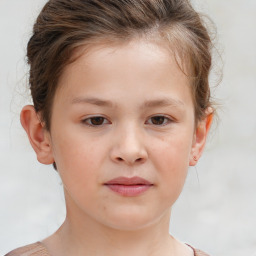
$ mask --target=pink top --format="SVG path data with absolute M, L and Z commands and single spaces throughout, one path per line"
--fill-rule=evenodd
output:
M 47 250 L 43 244 L 39 242 L 19 248 L 12 251 L 5 255 L 6 256 L 50 256 L 49 252 Z M 193 250 L 194 252 L 194 256 L 209 256 L 209 255 L 197 249 L 195 249 L 189 245 Z

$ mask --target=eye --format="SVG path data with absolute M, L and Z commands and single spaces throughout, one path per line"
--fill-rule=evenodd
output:
M 169 123 L 172 121 L 171 119 L 165 116 L 161 115 L 156 115 L 158 116 L 154 116 L 150 117 L 148 121 L 146 122 L 150 124 L 159 126 L 168 124 Z
M 90 117 L 83 120 L 82 119 L 82 123 L 83 123 L 89 126 L 101 126 L 105 124 L 109 124 L 110 122 L 105 118 L 101 116 L 93 116 L 95 117 Z

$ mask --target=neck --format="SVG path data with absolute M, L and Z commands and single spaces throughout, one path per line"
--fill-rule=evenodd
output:
M 159 252 L 166 251 L 174 250 L 174 239 L 169 235 L 168 228 L 168 220 L 163 220 L 166 222 L 164 230 L 160 228 L 158 222 L 148 227 L 141 229 L 130 231 L 119 230 L 100 225 L 90 220 L 87 223 L 86 219 L 81 226 L 81 222 L 74 223 L 68 215 L 62 226 L 58 231 L 58 235 L 63 247 L 66 247 L 65 252 L 68 251 L 67 255 L 110 255 L 115 256 L 119 255 L 126 256 L 131 255 L 135 256 L 148 255 L 152 256 L 155 255 L 166 255 Z
M 135 230 L 122 230 L 103 225 L 84 213 L 73 212 L 74 207 L 67 208 L 67 216 L 65 221 L 58 231 L 54 235 L 43 241 L 52 256 L 58 256 L 74 255 L 81 256 L 93 255 L 102 256 L 106 255 L 117 256 L 139 256 L 143 255 L 154 256 L 163 256 L 190 255 L 188 248 L 173 238 L 169 233 L 169 229 L 170 211 L 167 212 L 156 221 L 145 227 L 139 228 Z

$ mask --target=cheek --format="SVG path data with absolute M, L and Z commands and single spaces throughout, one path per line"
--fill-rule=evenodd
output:
M 173 170 L 174 172 L 185 168 L 189 166 L 189 158 L 192 146 L 192 136 L 193 135 L 189 136 L 185 132 L 182 136 L 182 134 L 174 136 L 167 136 L 163 139 L 159 139 L 153 143 L 151 144 L 155 146 L 152 149 L 152 156 L 155 160 L 157 162 L 163 167 L 159 168 L 163 170 Z
M 163 196 L 170 199 L 172 197 L 171 201 L 175 201 L 179 195 L 183 187 L 186 178 L 189 165 L 189 159 L 191 147 L 192 143 L 190 138 L 185 136 L 177 136 L 171 139 L 166 139 L 160 143 L 158 143 L 158 146 L 154 148 L 152 155 L 154 155 L 153 161 L 158 174 L 158 181 L 162 190 Z M 153 144 L 157 146 L 157 143 Z
M 103 148 L 96 144 L 96 141 L 90 141 L 82 136 L 66 134 L 60 134 L 54 138 L 54 145 L 53 152 L 55 161 L 60 175 L 62 179 L 64 185 L 79 189 L 79 188 L 83 187 L 89 188 L 93 182 L 95 183 L 99 182 L 99 166 L 101 161 L 102 153 Z
M 173 148 L 168 148 L 160 154 L 160 151 L 159 154 L 159 159 L 163 159 L 162 160 L 158 162 L 158 169 L 162 177 L 172 184 L 172 187 L 176 187 L 176 185 L 178 185 L 183 184 L 184 180 L 186 177 L 189 164 L 189 161 L 188 152 L 186 152 L 186 148 L 182 148 L 185 150 L 177 150 L 177 147 L 174 151 Z

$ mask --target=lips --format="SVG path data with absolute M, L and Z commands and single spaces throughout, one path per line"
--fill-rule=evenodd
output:
M 154 185 L 153 184 L 147 180 L 144 179 L 140 177 L 134 177 L 130 178 L 124 177 L 120 177 L 113 179 L 103 184 L 107 187 L 114 192 L 119 194 L 123 196 L 132 197 L 137 196 L 145 192 L 150 188 Z

